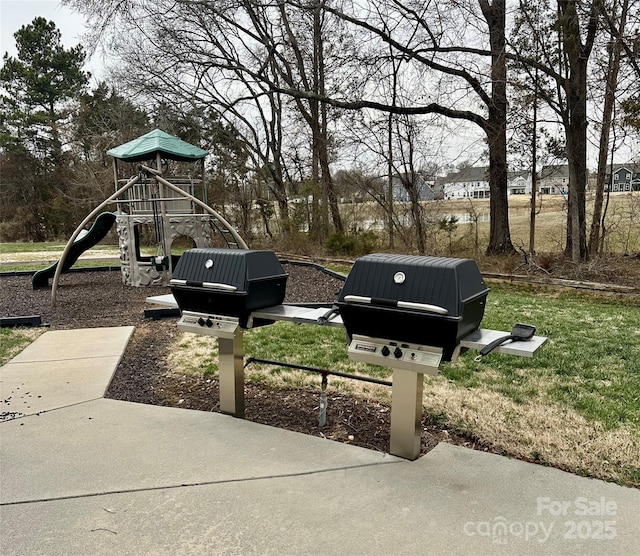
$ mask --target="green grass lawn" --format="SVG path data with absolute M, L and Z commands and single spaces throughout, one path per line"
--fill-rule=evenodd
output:
M 37 243 L 21 242 L 12 243 L 0 242 L 0 253 L 10 254 L 11 253 L 24 253 L 45 252 L 49 252 L 62 254 L 66 244 L 62 242 L 41 242 Z M 103 245 L 97 244 L 90 249 L 95 250 L 107 250 L 118 249 L 118 245 Z
M 0 328 L 0 365 L 4 365 L 8 361 L 23 350 L 27 346 L 41 334 L 45 331 L 43 328 Z

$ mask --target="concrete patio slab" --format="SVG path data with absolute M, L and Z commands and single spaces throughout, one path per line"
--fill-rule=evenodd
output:
M 77 359 L 30 363 L 12 363 L 0 368 L 0 414 L 30 415 L 83 402 L 102 398 L 121 357 L 112 356 L 90 359 Z
M 92 328 L 68 330 L 57 330 L 47 332 L 38 338 L 7 364 L 30 362 L 81 359 L 90 359 L 100 357 L 121 356 L 134 330 L 133 326 L 124 326 L 122 327 Z
M 140 554 L 319 555 L 412 554 L 511 555 L 626 555 L 639 553 L 637 509 L 640 497 L 637 491 L 454 446 L 442 444 L 417 462 L 398 461 L 383 465 L 331 469 L 280 476 L 272 473 L 272 460 L 255 461 L 256 478 L 149 489 L 9 505 L 1 508 L 4 526 L 3 541 L 8 554 Z M 606 509 L 611 515 L 577 515 L 590 503 Z M 555 510 L 566 506 L 566 515 Z M 326 446 L 327 441 L 311 439 Z
M 146 488 L 158 488 L 182 484 L 244 480 L 267 476 L 312 473 L 329 469 L 377 464 L 399 460 L 393 456 L 254 423 L 216 413 L 209 413 L 103 399 L 58 410 L 49 414 L 10 421 L 2 425 L 2 471 L 3 487 L 0 493 L 0 503 L 7 503 Z
M 0 368 L 0 415 L 4 417 L 11 416 L 31 415 L 103 397 L 134 329 L 133 327 L 112 327 L 114 328 L 49 331 L 38 338 L 17 356 Z

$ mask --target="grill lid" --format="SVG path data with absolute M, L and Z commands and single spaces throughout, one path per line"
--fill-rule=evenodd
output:
M 212 315 L 220 315 L 238 318 L 240 326 L 245 328 L 257 325 L 254 320 L 252 325 L 249 320 L 252 311 L 275 305 L 281 304 L 285 296 L 287 275 L 274 252 L 238 249 L 193 249 L 185 252 L 177 264 L 170 282 L 173 295 L 182 312 L 199 313 L 207 327 Z
M 377 306 L 428 312 L 455 317 L 462 315 L 465 304 L 482 295 L 486 296 L 488 291 L 475 261 L 466 259 L 385 254 L 371 254 L 358 259 L 349 274 L 339 297 L 338 302 L 355 303 L 369 303 Z
M 263 280 L 286 277 L 286 274 L 274 253 L 270 251 L 252 250 L 206 249 L 191 249 L 181 257 L 173 273 L 171 286 L 189 286 L 220 290 L 230 293 L 246 293 L 252 288 L 252 283 Z

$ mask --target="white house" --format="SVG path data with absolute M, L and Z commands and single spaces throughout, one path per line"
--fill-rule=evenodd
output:
M 525 170 L 523 171 L 508 172 L 508 195 L 530 195 L 532 188 L 532 180 L 530 171 Z
M 568 165 L 548 165 L 543 167 L 540 173 L 538 186 L 541 194 L 552 195 L 567 195 L 569 187 L 569 169 Z
M 457 172 L 438 179 L 435 184 L 442 187 L 445 199 L 461 199 L 468 198 L 481 199 L 490 197 L 489 186 L 489 167 L 469 167 Z
M 477 199 L 485 199 L 490 197 L 489 178 L 489 167 L 470 167 L 444 177 L 440 178 L 435 182 L 443 188 L 445 199 L 462 199 L 466 198 Z M 507 182 L 508 195 L 523 195 L 530 194 L 532 186 L 531 173 L 527 171 L 516 171 L 508 173 Z

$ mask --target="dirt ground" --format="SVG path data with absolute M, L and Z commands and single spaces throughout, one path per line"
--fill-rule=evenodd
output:
M 32 291 L 29 276 L 0 277 L 0 314 L 4 316 L 38 315 L 54 329 L 61 329 L 134 325 L 136 330 L 108 390 L 107 397 L 134 402 L 205 411 L 219 411 L 218 382 L 216 378 L 177 375 L 169 369 L 167 358 L 172 341 L 178 333 L 175 318 L 156 321 L 144 318 L 147 296 L 169 293 L 167 288 L 132 288 L 122 284 L 119 272 L 66 273 L 62 278 L 56 307 L 50 307 L 50 289 Z M 327 424 L 321 428 L 318 424 L 320 389 L 278 389 L 246 382 L 245 387 L 245 418 L 252 421 L 386 452 L 389 448 L 390 406 L 370 399 L 340 394 L 328 394 Z M 341 281 L 314 268 L 288 264 L 284 268 L 289 274 L 286 302 L 333 302 L 341 286 Z M 426 453 L 442 440 L 484 450 L 491 449 L 477 443 L 474 439 L 457 436 L 437 423 L 422 420 L 422 452 Z

